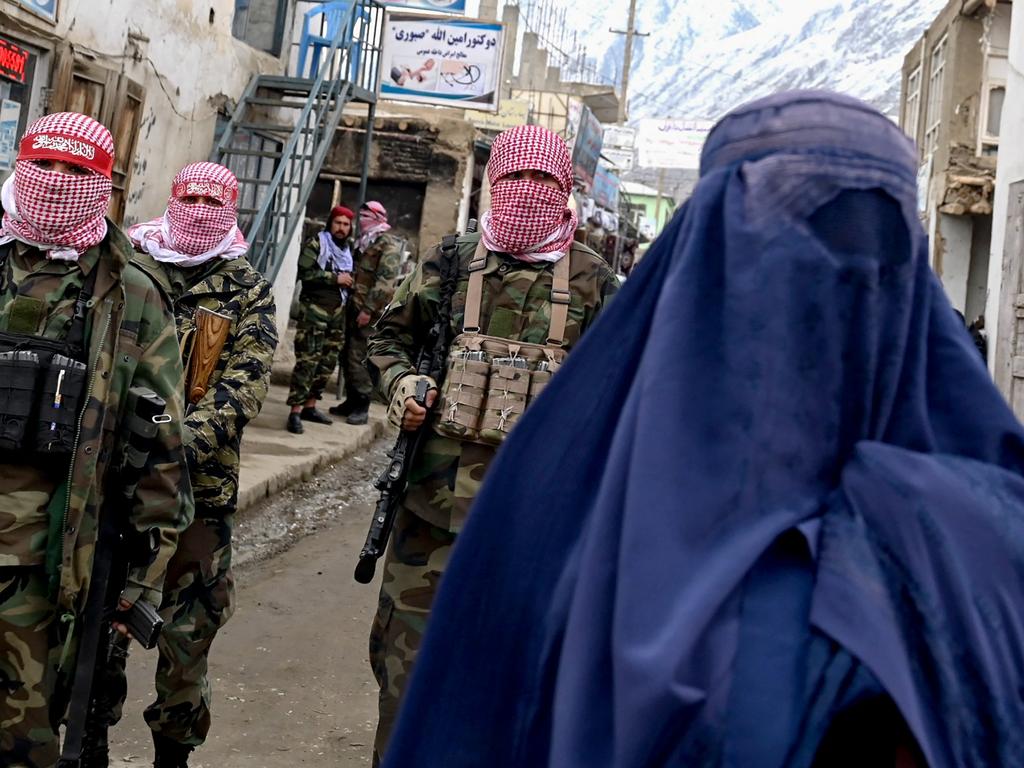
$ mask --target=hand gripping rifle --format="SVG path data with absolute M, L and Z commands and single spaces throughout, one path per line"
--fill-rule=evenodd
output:
M 82 629 L 67 715 L 67 725 L 59 768 L 79 768 L 96 718 L 95 707 L 97 695 L 95 684 L 106 667 L 112 632 L 111 621 L 126 625 L 135 640 L 148 649 L 155 647 L 163 623 L 159 615 L 151 606 L 138 599 L 129 609 L 120 610 L 118 604 L 132 568 L 144 566 L 153 561 L 159 548 L 159 533 L 154 527 L 143 533 L 136 531 L 129 522 L 137 486 L 143 476 L 159 426 L 171 419 L 164 413 L 166 402 L 154 392 L 144 387 L 133 387 L 129 390 L 128 419 L 122 440 L 123 448 L 121 462 L 113 482 L 107 486 L 117 491 L 101 512 L 100 527 L 94 554 L 92 575 L 81 623 Z
M 398 510 L 407 488 L 409 470 L 420 450 L 429 428 L 429 416 L 415 433 L 402 430 L 389 454 L 390 462 L 374 485 L 380 492 L 366 541 L 360 553 L 354 576 L 357 582 L 366 584 L 372 582 L 377 562 L 385 553 Z M 459 261 L 456 235 L 447 235 L 442 239 L 441 278 L 440 300 L 437 317 L 429 333 L 427 342 L 419 353 L 416 369 L 418 375 L 430 376 L 440 387 L 447 367 L 446 360 L 451 339 L 451 320 L 452 300 L 459 278 Z M 417 386 L 413 401 L 426 408 L 427 382 L 421 381 Z M 476 231 L 476 220 L 471 220 L 466 233 Z

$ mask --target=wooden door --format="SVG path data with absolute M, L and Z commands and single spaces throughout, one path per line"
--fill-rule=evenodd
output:
M 1010 185 L 1007 227 L 1004 240 L 1002 289 L 994 372 L 997 385 L 1010 402 L 1018 418 L 1024 418 L 1024 271 L 1021 264 L 1024 259 L 1024 180 Z
M 54 83 L 54 95 L 52 111 L 73 111 L 91 116 L 109 128 L 113 136 L 115 148 L 115 157 L 112 178 L 113 191 L 107 215 L 116 223 L 121 224 L 130 187 L 132 170 L 145 99 L 145 88 L 123 75 L 91 61 L 76 58 L 69 52 L 64 52 Z

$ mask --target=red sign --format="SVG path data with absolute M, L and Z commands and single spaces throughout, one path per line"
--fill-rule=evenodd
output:
M 26 83 L 26 69 L 28 61 L 30 55 L 28 51 L 0 37 L 0 76 L 13 80 L 21 84 Z

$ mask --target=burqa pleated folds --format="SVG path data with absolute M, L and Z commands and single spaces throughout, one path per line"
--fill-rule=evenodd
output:
M 830 724 L 860 702 L 893 701 L 932 767 L 1024 765 L 1024 432 L 996 389 L 928 264 L 927 243 L 916 213 L 917 152 L 894 124 L 861 102 L 824 92 L 795 92 L 758 101 L 727 116 L 707 139 L 698 188 L 500 452 L 453 553 L 385 764 L 388 768 L 735 766 L 811 766 Z

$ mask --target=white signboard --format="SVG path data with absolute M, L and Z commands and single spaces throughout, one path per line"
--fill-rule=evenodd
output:
M 504 30 L 503 24 L 488 21 L 388 12 L 385 23 L 379 96 L 387 99 L 498 112 Z
M 604 127 L 604 142 L 601 153 L 604 158 L 620 171 L 632 171 L 636 164 L 636 150 L 637 130 L 631 127 L 618 125 Z
M 655 168 L 699 170 L 701 153 L 705 141 L 714 123 L 707 120 L 647 119 L 640 121 L 637 136 L 638 162 L 641 167 Z
M 7 171 L 13 169 L 17 151 L 17 133 L 21 110 L 21 103 L 5 99 L 0 102 L 0 171 Z
M 394 5 L 403 6 L 407 8 L 414 8 L 451 13 L 464 14 L 466 10 L 466 4 L 465 0 L 385 0 L 385 5 Z
M 621 171 L 632 171 L 636 165 L 635 161 L 636 153 L 635 149 L 619 149 L 603 147 L 601 153 L 602 156 L 617 169 Z
M 632 150 L 636 147 L 637 129 L 628 126 L 614 125 L 604 127 L 604 149 L 623 149 Z

